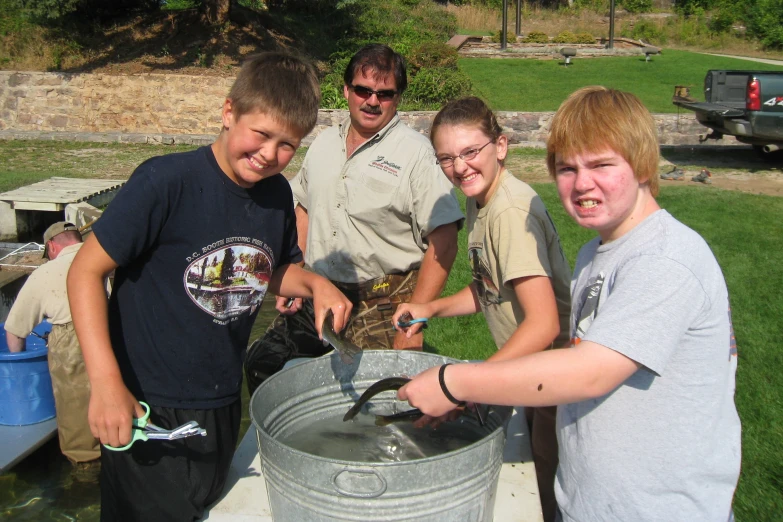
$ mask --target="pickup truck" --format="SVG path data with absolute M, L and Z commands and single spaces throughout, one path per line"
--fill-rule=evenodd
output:
M 765 158 L 779 160 L 783 154 L 783 71 L 708 70 L 704 82 L 704 102 L 695 101 L 688 96 L 683 96 L 676 90 L 672 101 L 677 106 L 694 111 L 697 120 L 703 125 L 711 129 L 709 134 L 702 137 L 701 141 L 712 139 L 720 139 L 725 135 L 735 136 L 738 141 L 752 145 Z

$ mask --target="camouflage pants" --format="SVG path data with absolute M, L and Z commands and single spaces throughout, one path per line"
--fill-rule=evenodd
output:
M 48 363 L 51 377 L 56 409 L 58 433 L 61 452 L 73 463 L 90 461 L 100 457 L 99 440 L 92 435 L 88 421 L 88 411 L 90 396 L 90 386 L 81 350 L 72 322 L 61 325 L 54 325 L 48 339 Z
M 393 342 L 396 332 L 391 323 L 391 319 L 399 304 L 409 301 L 417 282 L 418 270 L 401 275 L 389 275 L 363 283 L 352 284 L 333 282 L 353 304 L 350 321 L 342 333 L 349 340 L 363 349 L 393 349 Z M 249 347 L 246 355 L 245 368 L 248 387 L 251 395 L 262 382 L 281 369 L 288 360 L 300 357 L 316 357 L 332 351 L 332 346 L 324 346 L 315 329 L 313 304 L 311 300 L 304 300 L 302 309 L 294 315 L 278 315 L 262 337 L 253 342 Z

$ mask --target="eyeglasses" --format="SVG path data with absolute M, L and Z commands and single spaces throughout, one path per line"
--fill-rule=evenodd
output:
M 387 101 L 393 99 L 397 94 L 397 90 L 380 90 L 376 91 L 366 87 L 358 85 L 350 85 L 349 87 L 359 98 L 366 99 L 370 98 L 372 95 L 376 95 L 379 101 Z
M 451 168 L 458 157 L 464 161 L 468 161 L 474 159 L 485 147 L 494 142 L 494 140 L 490 140 L 489 142 L 482 146 L 478 148 L 468 150 L 462 153 L 457 156 L 443 156 L 439 158 L 436 158 L 436 164 L 438 164 L 444 168 Z

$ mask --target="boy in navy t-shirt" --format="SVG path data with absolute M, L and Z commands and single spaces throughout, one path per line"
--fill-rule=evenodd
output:
M 252 325 L 267 290 L 279 295 L 314 298 L 317 329 L 331 310 L 336 329 L 341 329 L 350 315 L 351 303 L 327 280 L 299 267 L 303 257 L 298 247 L 292 195 L 287 180 L 280 174 L 316 121 L 320 90 L 314 68 L 300 59 L 278 52 L 256 55 L 244 64 L 222 108 L 222 130 L 214 144 L 193 151 L 153 158 L 140 165 L 99 220 L 72 265 L 68 278 L 70 304 L 92 387 L 88 418 L 93 433 L 103 443 L 117 448 L 130 442 L 132 418 L 145 414 L 138 400 L 150 404 L 152 423 L 169 429 L 195 419 L 208 436 L 134 444 L 127 452 L 102 449 L 101 520 L 195 520 L 221 494 L 236 445 L 239 428 L 242 361 Z M 107 305 L 102 281 L 115 269 L 114 292 Z

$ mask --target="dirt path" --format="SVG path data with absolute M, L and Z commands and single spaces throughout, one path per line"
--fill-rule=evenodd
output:
M 660 180 L 661 186 L 700 186 L 706 189 L 713 187 L 750 193 L 783 197 L 783 163 L 774 164 L 761 159 L 751 150 L 743 147 L 731 148 L 721 147 L 696 149 L 664 148 L 659 166 L 659 173 L 668 172 L 674 164 L 685 172 L 684 181 L 674 181 Z M 551 182 L 543 157 L 535 156 L 522 156 L 511 154 L 507 161 L 509 170 L 527 182 L 538 183 Z M 690 179 L 700 173 L 702 168 L 707 168 L 711 174 L 712 183 L 708 185 Z

